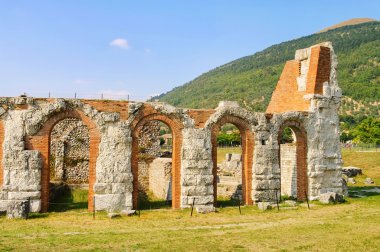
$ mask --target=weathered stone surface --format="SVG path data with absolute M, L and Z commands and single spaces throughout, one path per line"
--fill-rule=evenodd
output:
M 136 210 L 122 210 L 120 213 L 121 216 L 131 216 L 136 214 Z
M 365 183 L 366 184 L 374 184 L 374 181 L 370 178 L 366 178 Z
M 346 175 L 348 177 L 354 177 L 358 175 L 362 175 L 362 169 L 357 167 L 350 166 L 348 167 L 343 167 L 342 170 L 342 174 Z
M 215 207 L 209 205 L 207 206 L 196 206 L 196 209 L 197 213 L 205 214 L 206 213 L 215 212 Z
M 324 204 L 336 203 L 340 203 L 344 202 L 344 199 L 342 195 L 334 192 L 329 192 L 327 193 L 321 194 L 319 197 L 319 201 Z
M 272 209 L 272 203 L 268 202 L 258 202 L 258 203 L 257 205 L 260 210 L 268 210 Z
M 28 201 L 24 200 L 16 200 L 8 202 L 7 209 L 7 218 L 11 219 L 18 218 L 26 219 L 28 217 L 29 209 Z
M 355 184 L 356 184 L 356 180 L 353 178 L 348 178 L 347 182 L 348 180 L 348 183 Z

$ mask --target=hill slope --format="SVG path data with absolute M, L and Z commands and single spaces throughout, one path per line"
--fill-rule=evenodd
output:
M 326 31 L 334 29 L 345 26 L 354 25 L 363 23 L 376 21 L 375 19 L 367 18 L 355 18 L 348 20 L 331 26 L 323 29 L 320 31 L 316 33 L 319 33 L 326 32 Z
M 378 114 L 380 107 L 380 22 L 369 22 L 361 24 L 347 26 L 308 36 L 275 45 L 253 55 L 241 58 L 216 68 L 185 84 L 155 98 L 169 103 L 175 106 L 191 108 L 215 108 L 220 100 L 236 100 L 243 106 L 249 109 L 260 111 L 264 111 L 268 104 L 281 72 L 286 61 L 294 58 L 294 54 L 297 49 L 304 48 L 323 41 L 331 41 L 338 56 L 338 79 L 344 95 L 348 97 L 343 101 L 342 114 L 353 114 L 357 113 Z

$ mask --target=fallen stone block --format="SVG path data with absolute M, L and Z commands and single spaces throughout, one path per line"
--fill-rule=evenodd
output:
M 268 202 L 258 202 L 258 203 L 257 205 L 260 210 L 264 210 L 263 211 L 272 209 L 272 203 Z
M 358 175 L 362 175 L 362 169 L 357 167 L 350 166 L 348 167 L 343 167 L 342 170 L 342 174 L 346 175 L 348 177 L 354 177 Z
M 13 200 L 15 201 L 10 201 L 7 206 L 7 218 L 10 219 L 27 219 L 29 211 L 29 202 L 26 200 Z
M 215 207 L 213 206 L 196 206 L 196 209 L 197 213 L 201 213 L 203 214 L 213 212 L 215 212 Z
M 353 178 L 348 178 L 348 183 L 355 184 L 356 184 L 356 180 Z
M 136 210 L 122 210 L 120 213 L 121 216 L 131 216 L 135 214 L 136 212 Z
M 370 178 L 366 178 L 365 182 L 363 183 L 368 184 L 374 184 L 374 181 Z
M 344 198 L 343 195 L 338 194 L 333 192 L 326 192 L 328 193 L 321 194 L 319 198 L 319 201 L 324 204 L 336 203 L 340 203 L 344 202 Z

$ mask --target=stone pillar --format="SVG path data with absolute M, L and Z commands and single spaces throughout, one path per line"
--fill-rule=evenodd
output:
M 214 209 L 213 182 L 214 177 L 212 171 L 213 166 L 212 159 L 212 155 L 211 132 L 206 129 L 183 129 L 183 141 L 182 154 L 181 171 L 182 177 L 181 208 L 191 207 L 194 199 L 194 204 L 198 210 L 203 211 L 205 208 L 211 211 Z

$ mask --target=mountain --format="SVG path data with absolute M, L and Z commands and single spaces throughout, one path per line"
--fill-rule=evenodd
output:
M 323 29 L 320 31 L 316 33 L 319 33 L 326 32 L 326 31 L 334 29 L 345 26 L 354 25 L 363 23 L 376 21 L 375 19 L 367 18 L 354 18 L 349 20 L 348 20 Z
M 324 41 L 331 41 L 338 58 L 338 80 L 345 97 L 342 102 L 341 115 L 354 115 L 364 114 L 379 115 L 380 105 L 380 22 L 376 21 L 353 25 L 345 26 L 271 46 L 264 50 L 228 63 L 203 74 L 191 81 L 153 99 L 158 99 L 178 107 L 195 108 L 215 108 L 220 100 L 234 100 L 239 102 L 242 106 L 254 111 L 264 111 L 268 104 L 281 72 L 286 61 L 294 58 L 294 54 L 297 49 L 305 48 Z

